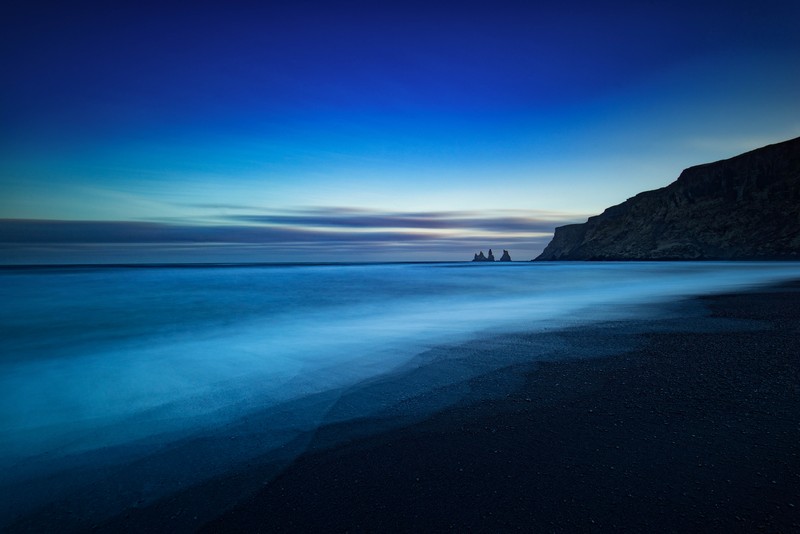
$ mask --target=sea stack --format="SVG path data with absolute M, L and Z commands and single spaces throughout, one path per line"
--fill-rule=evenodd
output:
M 481 251 L 477 254 L 474 255 L 473 262 L 494 262 L 495 258 L 491 249 L 489 249 L 488 253 L 488 257 L 484 255 L 483 251 Z
M 503 254 L 499 261 L 504 262 L 510 262 L 512 261 L 509 253 L 507 250 L 503 250 Z
M 641 193 L 588 219 L 586 223 L 557 227 L 553 238 L 537 260 L 800 260 L 800 137 L 780 143 L 771 145 L 725 160 L 685 169 L 676 181 L 663 188 Z

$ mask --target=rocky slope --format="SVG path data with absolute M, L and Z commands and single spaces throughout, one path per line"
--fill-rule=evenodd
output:
M 725 160 L 685 169 L 676 181 L 661 189 L 641 193 L 585 222 L 556 228 L 553 240 L 535 260 L 684 260 L 739 259 L 800 259 L 800 138 L 768 146 Z

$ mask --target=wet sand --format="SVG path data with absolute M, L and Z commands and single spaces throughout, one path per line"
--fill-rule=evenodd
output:
M 293 460 L 274 461 L 274 454 L 262 457 L 214 479 L 142 507 L 133 507 L 106 521 L 75 523 L 102 531 L 308 532 L 435 531 L 688 531 L 791 532 L 800 530 L 800 282 L 776 288 L 691 300 L 675 306 L 663 320 L 611 322 L 546 334 L 519 335 L 503 342 L 479 343 L 471 357 L 490 357 L 496 350 L 521 350 L 544 343 L 560 347 L 558 359 L 512 366 L 457 385 L 459 401 L 421 420 L 388 423 L 377 418 L 323 426 L 307 439 L 306 452 Z M 13 530 L 61 524 L 63 514 L 23 518 Z M 428 395 L 450 395 L 447 387 Z

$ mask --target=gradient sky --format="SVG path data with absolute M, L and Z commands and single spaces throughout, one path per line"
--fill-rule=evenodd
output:
M 488 2 L 404 2 L 237 2 L 137 3 L 22 2 L 0 8 L 0 60 L 4 74 L 0 93 L 0 263 L 166 261 L 468 260 L 476 250 L 509 248 L 515 260 L 531 259 L 547 244 L 555 226 L 580 221 L 643 190 L 666 186 L 687 166 L 716 160 L 800 135 L 800 2 L 793 1 Z

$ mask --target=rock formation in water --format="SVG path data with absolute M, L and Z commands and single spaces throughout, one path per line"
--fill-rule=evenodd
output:
M 725 160 L 685 169 L 676 181 L 663 188 L 641 193 L 588 219 L 586 223 L 557 227 L 553 239 L 536 260 L 651 260 L 800 259 L 800 137 L 768 146 Z
M 491 249 L 488 250 L 488 256 L 484 256 L 483 251 L 481 251 L 477 254 L 474 255 L 473 262 L 494 262 L 495 258 Z
M 503 250 L 503 254 L 500 260 L 498 261 L 504 262 L 508 262 L 512 261 L 509 253 L 507 250 Z

